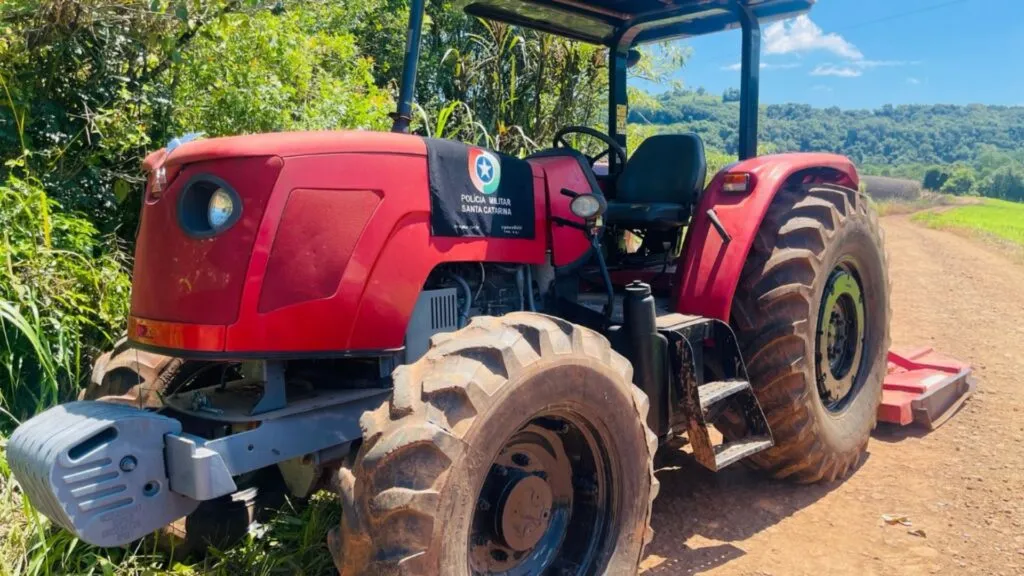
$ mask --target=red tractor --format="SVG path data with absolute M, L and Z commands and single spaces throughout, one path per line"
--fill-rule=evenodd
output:
M 860 462 L 877 416 L 889 342 L 889 289 L 881 228 L 850 160 L 830 153 L 756 156 L 760 22 L 804 14 L 814 0 L 473 0 L 467 13 L 606 46 L 609 54 L 608 133 L 574 125 L 561 129 L 552 146 L 523 160 L 464 144 L 407 135 L 424 0 L 413 0 L 406 63 L 394 133 L 340 132 L 270 134 L 175 143 L 147 158 L 148 183 L 138 236 L 127 341 L 98 365 L 87 399 L 54 407 L 18 427 L 8 445 L 11 468 L 37 509 L 88 543 L 120 546 L 171 523 L 211 537 L 240 511 L 244 528 L 263 494 L 307 495 L 324 486 L 340 492 L 344 519 L 329 540 L 341 574 L 627 574 L 635 571 L 651 535 L 651 506 L 659 490 L 651 459 L 661 443 L 685 436 L 695 460 L 714 471 L 742 459 L 776 477 L 809 482 L 845 477 Z M 718 172 L 706 187 L 703 142 L 692 133 L 651 136 L 626 158 L 626 70 L 636 44 L 738 28 L 743 38 L 739 161 Z M 569 135 L 585 135 L 601 141 L 605 152 L 589 157 L 567 145 Z M 643 240 L 638 249 L 622 241 L 626 233 Z

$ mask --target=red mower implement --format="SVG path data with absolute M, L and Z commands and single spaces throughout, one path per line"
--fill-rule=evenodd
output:
M 929 347 L 904 348 L 889 351 L 887 374 L 884 381 L 882 399 L 878 414 L 879 421 L 900 426 L 916 424 L 932 430 L 946 422 L 963 404 L 976 388 L 971 366 L 939 354 Z
M 468 3 L 467 13 L 607 46 L 609 57 L 608 132 L 572 125 L 559 131 L 551 147 L 522 159 L 464 144 L 407 135 L 424 1 L 413 0 L 405 67 L 394 133 L 340 132 L 270 134 L 174 143 L 145 160 L 149 176 L 138 238 L 127 341 L 101 360 L 84 400 L 54 407 L 20 426 L 7 445 L 12 469 L 36 508 L 92 545 L 117 547 L 174 522 L 196 545 L 243 530 L 272 496 L 337 489 L 344 517 L 329 542 L 341 574 L 625 574 L 634 572 L 649 540 L 651 507 L 659 489 L 651 459 L 660 444 L 685 435 L 697 462 L 715 471 L 742 459 L 774 476 L 801 482 L 841 479 L 857 467 L 877 419 L 889 346 L 889 283 L 878 217 L 858 188 L 858 173 L 849 159 L 827 153 L 756 157 L 760 23 L 805 13 L 813 0 L 481 0 Z M 743 33 L 739 159 L 706 183 L 703 142 L 693 134 L 653 135 L 626 157 L 626 71 L 636 44 L 736 28 Z M 605 152 L 590 158 L 568 145 L 570 134 L 599 140 Z M 639 248 L 626 249 L 625 235 L 643 239 Z M 720 429 L 725 442 L 714 443 L 710 426 Z M 607 156 L 607 170 L 593 170 Z

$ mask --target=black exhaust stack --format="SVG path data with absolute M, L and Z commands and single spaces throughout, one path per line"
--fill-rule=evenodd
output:
M 623 330 L 628 341 L 624 343 L 627 350 L 627 355 L 634 368 L 634 381 L 648 397 L 650 405 L 648 416 L 648 425 L 660 438 L 668 433 L 669 408 L 668 340 L 657 331 L 655 301 L 649 285 L 639 281 L 633 281 L 625 287 L 625 295 L 623 299 Z
M 409 20 L 406 50 L 403 65 L 403 71 L 396 112 L 392 116 L 393 121 L 392 132 L 404 133 L 408 132 L 411 119 L 411 110 L 414 96 L 419 55 L 422 24 L 424 12 L 425 0 L 411 0 L 410 5 Z

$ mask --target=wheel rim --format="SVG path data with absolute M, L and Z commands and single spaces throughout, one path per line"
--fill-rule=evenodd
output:
M 836 412 L 843 410 L 859 386 L 860 367 L 865 344 L 866 327 L 865 308 L 861 285 L 855 270 L 850 263 L 841 263 L 834 268 L 829 276 L 822 299 L 817 328 L 818 339 L 816 365 L 819 396 L 827 409 Z
M 492 463 L 479 494 L 470 532 L 469 561 L 474 575 L 501 574 L 516 575 L 537 574 L 547 571 L 569 575 L 593 573 L 606 555 L 610 538 L 611 516 L 611 470 L 606 452 L 597 435 L 579 416 L 567 411 L 557 411 L 543 414 L 532 419 L 507 440 Z

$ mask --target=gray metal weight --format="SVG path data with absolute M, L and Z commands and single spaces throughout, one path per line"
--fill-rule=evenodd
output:
M 181 424 L 176 420 L 131 407 L 111 403 L 82 401 L 55 406 L 22 424 L 11 437 L 8 446 L 8 457 L 12 471 L 31 502 L 39 511 L 86 542 L 100 546 L 116 546 L 126 544 L 194 511 L 199 502 L 171 491 L 164 457 L 165 435 L 181 433 Z

